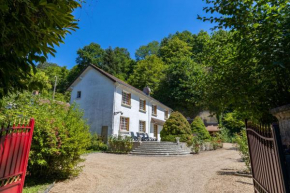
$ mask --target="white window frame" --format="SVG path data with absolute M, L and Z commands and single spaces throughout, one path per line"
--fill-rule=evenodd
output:
M 139 133 L 142 132 L 144 132 L 145 134 L 146 130 L 146 121 L 140 120 L 139 121 Z M 143 128 L 141 126 L 142 124 L 140 123 L 144 123 Z M 142 129 L 141 130 L 141 128 L 142 128 Z
M 122 95 L 121 104 L 126 106 L 130 106 L 131 108 L 131 100 L 132 96 L 131 93 L 123 90 L 122 93 Z M 127 101 L 126 99 L 124 104 L 124 99 L 123 101 L 124 97 L 123 93 L 125 93 L 125 94 L 130 96 L 129 101 L 128 99 L 128 104 L 126 103 Z
M 146 100 L 141 98 L 139 100 L 139 110 L 145 112 L 146 112 Z M 143 101 L 143 105 L 141 106 L 141 101 Z M 140 108 L 142 107 L 142 109 Z
M 129 131 L 130 129 L 130 118 L 129 117 L 125 117 L 121 116 L 120 119 L 120 131 Z M 124 126 L 122 122 L 122 119 L 128 120 L 128 129 L 127 126 L 126 121 L 125 123 L 125 127 L 126 129 L 123 129 L 123 125 Z

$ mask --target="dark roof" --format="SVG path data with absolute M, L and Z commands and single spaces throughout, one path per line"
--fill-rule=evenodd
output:
M 98 71 L 105 76 L 114 82 L 116 82 L 133 90 L 140 94 L 141 94 L 147 97 L 148 98 L 153 100 L 157 102 L 170 109 L 171 109 L 171 108 L 165 105 L 159 101 L 148 95 L 147 95 L 142 91 L 136 88 L 121 80 L 110 74 L 99 68 L 94 65 L 91 64 L 81 72 L 78 76 L 78 77 L 89 67 L 91 67 Z M 78 79 L 76 78 L 69 87 L 71 87 L 71 85 Z

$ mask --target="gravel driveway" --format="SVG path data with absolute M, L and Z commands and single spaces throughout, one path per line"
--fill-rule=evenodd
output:
M 152 157 L 108 154 L 102 153 L 91 154 L 86 157 L 85 166 L 82 173 L 76 178 L 57 183 L 50 191 L 52 193 L 91 193 L 95 192 L 106 193 L 125 193 L 129 192 L 148 193 L 155 192 L 161 193 L 165 192 L 182 193 L 188 192 L 201 193 L 208 192 L 219 193 L 224 192 L 229 193 L 236 192 L 253 193 L 252 179 L 248 177 L 234 175 L 235 171 L 244 169 L 244 163 L 240 162 L 240 157 L 237 151 L 233 148 L 231 144 L 224 144 L 224 148 L 214 151 L 203 152 L 197 155 L 192 155 L 181 157 Z

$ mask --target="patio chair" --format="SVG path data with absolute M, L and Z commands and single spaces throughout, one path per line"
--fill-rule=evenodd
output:
M 144 141 L 150 141 L 150 139 L 147 133 L 142 133 Z
M 129 132 L 131 133 L 131 137 L 134 141 L 138 141 L 138 138 L 139 137 L 135 136 L 134 132 Z
M 148 140 L 149 141 L 155 141 L 156 139 L 157 138 L 149 137 L 150 136 L 146 133 L 145 132 L 145 136 Z

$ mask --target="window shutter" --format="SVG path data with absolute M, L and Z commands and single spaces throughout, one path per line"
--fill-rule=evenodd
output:
M 143 104 L 144 106 L 144 111 L 146 111 L 146 100 L 145 99 Z
M 132 93 L 128 94 L 128 104 L 131 105 L 131 94 Z
M 129 130 L 129 118 L 126 118 L 126 126 L 128 132 Z
M 144 122 L 143 127 L 143 132 L 146 132 L 146 122 L 144 120 L 143 124 Z

